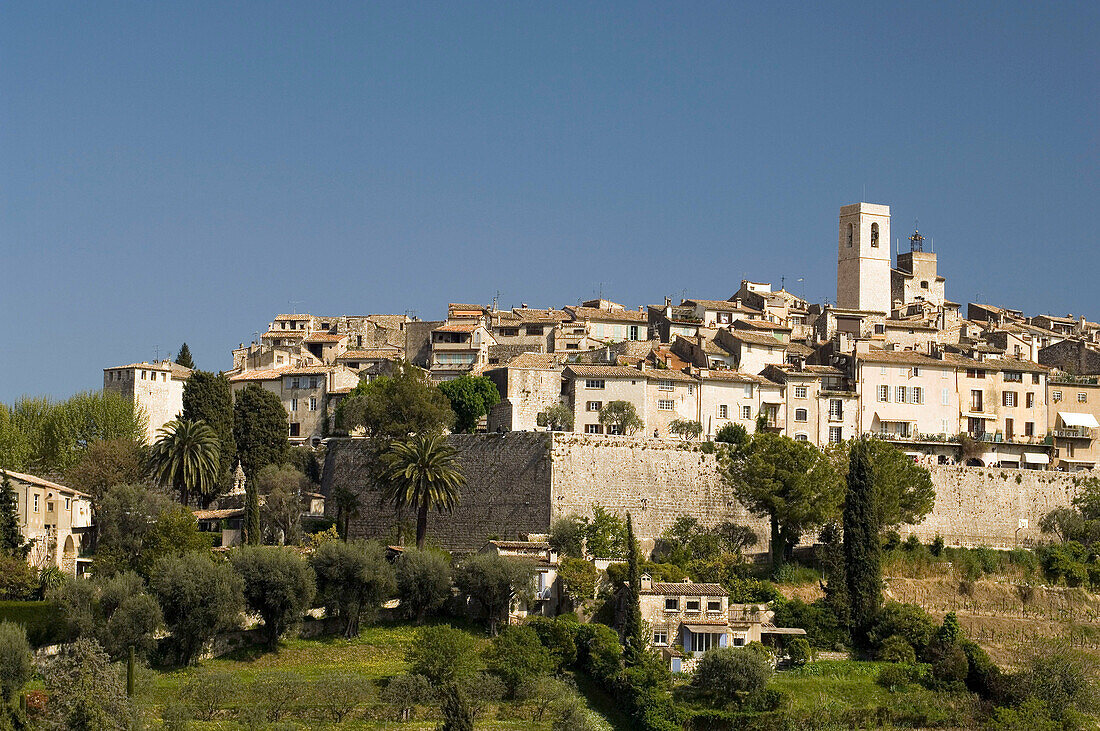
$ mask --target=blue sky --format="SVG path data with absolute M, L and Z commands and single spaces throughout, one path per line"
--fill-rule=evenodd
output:
M 665 295 L 728 298 L 742 277 L 797 285 L 813 301 L 834 296 L 838 207 L 862 199 L 892 205 L 894 237 L 905 239 L 915 220 L 935 244 L 952 300 L 979 298 L 1036 312 L 1099 314 L 1097 245 L 1100 3 L 745 4 L 741 3 L 41 3 L 0 5 L 0 374 L 0 401 L 25 393 L 57 395 L 101 386 L 102 367 L 165 355 L 187 340 L 201 368 L 228 368 L 231 348 L 287 310 L 328 314 L 414 311 L 425 319 L 442 316 L 448 300 L 560 306 L 602 293 L 629 306 L 662 301 Z

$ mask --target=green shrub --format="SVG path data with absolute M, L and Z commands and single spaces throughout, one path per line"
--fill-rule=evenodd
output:
M 23 627 L 11 622 L 0 622 L 0 721 L 3 720 L 4 705 L 11 702 L 15 696 L 30 679 L 33 670 L 31 649 Z
M 916 662 L 916 654 L 912 645 L 903 637 L 899 635 L 892 635 L 882 642 L 878 649 L 877 656 L 879 660 L 892 663 L 913 664 Z
M 911 665 L 898 663 L 893 663 L 880 669 L 876 678 L 877 684 L 892 691 L 900 690 L 914 681 L 913 669 Z
M 406 653 L 410 673 L 422 675 L 437 687 L 454 683 L 475 672 L 478 666 L 477 641 L 467 632 L 445 625 L 422 628 Z
M 803 667 L 812 657 L 812 651 L 809 643 L 805 638 L 797 637 L 789 642 L 787 646 L 787 653 L 792 667 Z
M 577 623 L 574 617 L 572 621 L 561 618 L 551 618 L 535 616 L 528 619 L 527 623 L 536 633 L 541 643 L 549 651 L 554 663 L 554 670 L 559 672 L 565 668 L 573 666 L 577 659 L 577 648 L 575 639 Z
M 916 605 L 888 602 L 878 613 L 869 633 L 869 639 L 872 649 L 877 651 L 889 637 L 896 635 L 907 641 L 920 658 L 935 634 L 938 626 L 925 611 Z
M 716 704 L 723 704 L 732 702 L 743 703 L 750 697 L 763 691 L 773 672 L 773 668 L 762 653 L 748 648 L 721 647 L 707 651 L 699 662 L 693 683 L 700 692 L 711 697 Z
M 65 637 L 64 620 L 58 607 L 50 601 L 0 601 L 0 622 L 7 620 L 23 626 L 27 633 L 27 638 L 33 648 L 60 643 Z
M 509 693 L 513 695 L 521 683 L 531 678 L 549 673 L 555 666 L 555 662 L 547 648 L 543 645 L 534 629 L 528 626 L 516 625 L 508 627 L 495 638 L 484 654 L 488 669 L 503 680 Z

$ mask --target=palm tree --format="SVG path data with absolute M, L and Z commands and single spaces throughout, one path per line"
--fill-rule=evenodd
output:
M 219 470 L 220 441 L 216 432 L 204 422 L 177 419 L 169 422 L 158 431 L 159 437 L 150 450 L 149 463 L 153 476 L 162 484 L 178 490 L 181 502 L 187 506 L 192 488 L 205 498 L 214 493 Z
M 411 507 L 417 512 L 416 544 L 418 549 L 424 549 L 428 512 L 431 508 L 452 513 L 459 499 L 459 488 L 465 485 L 465 479 L 455 460 L 456 451 L 448 445 L 442 435 L 417 435 L 403 442 L 395 442 L 383 456 L 385 467 L 385 485 L 382 496 L 399 510 Z

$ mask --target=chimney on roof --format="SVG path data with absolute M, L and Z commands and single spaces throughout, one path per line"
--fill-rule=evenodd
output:
M 525 303 L 521 303 L 521 309 L 526 309 L 528 308 L 528 304 L 524 302 Z

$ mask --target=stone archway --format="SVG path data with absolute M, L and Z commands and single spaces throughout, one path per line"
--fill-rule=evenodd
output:
M 77 553 L 74 539 L 71 533 L 65 539 L 61 560 L 61 570 L 68 575 L 75 576 L 76 572 L 76 563 Z

